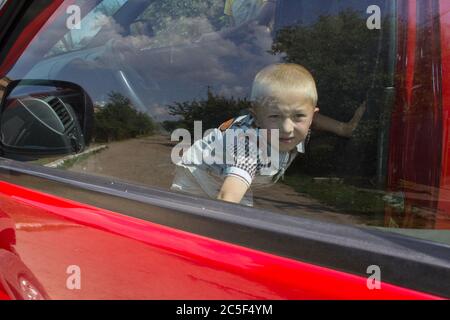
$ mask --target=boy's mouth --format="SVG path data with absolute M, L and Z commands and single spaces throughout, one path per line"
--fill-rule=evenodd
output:
M 294 140 L 294 138 L 279 138 L 280 142 L 285 144 L 289 144 L 293 142 Z

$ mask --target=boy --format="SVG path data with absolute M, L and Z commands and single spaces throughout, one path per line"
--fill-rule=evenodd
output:
M 249 114 L 234 119 L 223 124 L 202 139 L 198 140 L 187 150 L 176 164 L 176 174 L 171 189 L 231 202 L 252 205 L 250 187 L 267 187 L 275 183 L 284 173 L 299 152 L 304 152 L 305 144 L 314 115 L 319 111 L 317 107 L 317 89 L 312 75 L 302 66 L 289 63 L 284 64 L 274 64 L 264 68 L 255 77 L 251 95 L 252 107 Z M 224 148 L 216 148 L 218 140 Z M 211 161 L 212 158 L 225 161 Z

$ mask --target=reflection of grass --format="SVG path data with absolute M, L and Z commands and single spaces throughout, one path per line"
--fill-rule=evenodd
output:
M 383 194 L 374 190 L 362 189 L 341 182 L 331 181 L 314 181 L 312 177 L 301 175 L 293 175 L 291 176 L 286 176 L 284 182 L 288 185 L 292 187 L 298 192 L 307 194 L 313 198 L 327 205 L 349 214 L 384 214 L 384 207 Z
M 32 161 L 32 163 L 40 165 L 45 165 L 57 160 L 62 157 L 60 156 L 55 156 L 51 157 L 48 157 L 36 159 L 37 160 Z
M 74 157 L 66 160 L 60 165 L 56 168 L 64 169 L 68 169 L 75 165 L 76 164 L 85 160 L 91 156 L 92 155 L 100 152 L 104 150 L 105 149 L 99 149 L 80 155 Z M 32 163 L 39 165 L 44 165 L 44 166 L 60 159 L 67 156 L 68 155 L 62 155 L 64 156 L 59 155 L 61 156 L 55 156 L 42 158 L 32 161 Z M 97 147 L 94 144 L 92 148 Z
M 104 150 L 105 149 L 100 149 L 84 154 L 77 157 L 72 158 L 65 161 L 64 161 L 62 165 L 57 168 L 64 169 L 68 169 L 75 165 L 76 164 L 82 162 L 86 160 L 91 156 L 100 152 Z
M 62 165 L 58 166 L 58 168 L 63 169 L 68 169 L 75 165 L 76 164 L 87 159 L 90 155 L 94 154 L 96 152 L 93 152 L 93 153 L 81 155 L 82 156 L 75 157 L 67 160 L 62 163 Z

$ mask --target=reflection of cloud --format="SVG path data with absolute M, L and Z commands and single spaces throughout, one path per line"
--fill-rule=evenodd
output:
M 116 42 L 118 46 L 122 47 L 123 49 L 130 48 L 142 48 L 149 45 L 151 43 L 151 39 L 146 35 L 133 35 L 123 36 L 124 32 L 123 27 L 116 22 L 113 17 L 109 17 L 102 15 L 96 22 L 96 26 L 101 26 L 102 30 L 99 34 L 95 40 L 96 43 L 103 44 L 110 42 Z
M 272 41 L 271 35 L 266 27 L 254 25 L 226 37 L 219 37 L 215 40 L 196 41 L 201 35 L 213 34 L 213 27 L 206 17 L 182 18 L 171 21 L 163 31 L 156 31 L 154 36 L 143 34 L 124 35 L 124 30 L 113 18 L 102 15 L 94 21 L 96 27 L 101 26 L 101 30 L 92 40 L 89 47 L 99 47 L 60 55 L 38 64 L 29 74 L 36 78 L 48 78 L 72 81 L 83 86 L 95 100 L 112 91 L 118 91 L 125 94 L 119 87 L 111 72 L 115 72 L 121 67 L 114 63 L 120 55 L 124 66 L 135 71 L 138 77 L 131 79 L 132 85 L 141 81 L 145 86 L 135 85 L 145 105 L 149 106 L 149 113 L 162 119 L 167 116 L 167 105 L 206 97 L 207 87 L 227 97 L 242 97 L 249 96 L 253 78 L 258 71 L 269 64 L 279 61 L 279 57 L 266 53 L 271 49 Z M 55 42 L 55 38 L 60 39 L 63 35 L 60 29 L 65 21 L 59 21 L 49 26 L 41 36 L 35 39 L 43 42 L 33 42 L 27 51 L 27 59 L 21 59 L 18 64 L 19 69 L 22 62 L 34 62 L 42 60 L 40 53 L 46 47 L 47 53 Z M 113 42 L 116 52 L 110 51 L 110 46 Z
M 155 121 L 161 121 L 170 120 L 174 120 L 174 116 L 169 115 L 168 112 L 167 106 L 165 106 L 157 104 L 154 104 L 149 107 L 149 108 L 151 111 L 152 116 Z
M 204 34 L 210 33 L 214 31 L 213 27 L 205 16 L 201 16 L 199 17 L 181 17 L 178 19 L 174 20 L 168 17 L 164 20 L 163 27 L 164 29 L 157 31 L 155 37 L 152 39 L 154 43 L 150 47 L 160 47 L 174 45 L 188 44 Z
M 243 97 L 248 96 L 253 78 L 258 71 L 269 64 L 279 61 L 279 57 L 266 53 L 271 49 L 272 39 L 266 27 L 252 26 L 246 36 L 237 35 L 243 39 L 233 41 L 223 38 L 217 40 L 192 43 L 188 46 L 178 45 L 167 47 L 164 55 L 154 55 L 155 48 L 145 48 L 141 53 L 140 60 L 133 61 L 136 65 L 141 64 L 140 68 L 149 76 L 165 83 L 167 92 L 167 100 L 171 102 L 176 101 L 181 102 L 205 97 L 208 86 L 228 97 L 235 96 Z M 167 36 L 172 39 L 177 39 L 176 36 Z M 145 66 L 141 65 L 145 60 Z
M 218 90 L 218 94 L 227 97 L 245 97 L 246 93 L 246 88 L 245 88 L 242 86 L 230 86 L 222 85 Z
M 245 36 L 239 35 L 241 41 L 219 38 L 212 41 L 193 41 L 203 34 L 212 33 L 213 27 L 205 17 L 191 18 L 184 17 L 172 21 L 167 29 L 157 32 L 155 36 L 151 38 L 145 35 L 137 35 L 123 36 L 121 27 L 111 18 L 105 17 L 100 21 L 107 31 L 102 31 L 105 41 L 113 41 L 121 52 L 125 54 L 124 59 L 128 65 L 139 72 L 145 80 L 158 82 L 163 92 L 147 92 L 142 94 L 147 96 L 143 97 L 145 103 L 152 106 L 149 111 L 156 118 L 168 118 L 166 104 L 204 98 L 208 86 L 222 95 L 229 97 L 243 97 L 248 96 L 253 78 L 258 71 L 269 64 L 279 61 L 279 58 L 266 52 L 271 49 L 272 41 L 270 33 L 266 27 L 254 25 L 248 28 L 248 32 Z M 126 51 L 132 52 L 127 56 Z M 137 58 L 135 52 L 139 52 Z

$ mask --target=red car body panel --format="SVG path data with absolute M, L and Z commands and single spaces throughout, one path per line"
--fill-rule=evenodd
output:
M 5 293 L 4 292 L 0 291 L 0 300 L 10 300 L 8 295 Z
M 93 207 L 59 198 L 0 181 L 0 208 L 15 222 L 17 242 L 16 249 L 18 254 L 39 280 L 51 298 L 66 299 L 90 299 L 94 298 L 119 299 L 319 299 L 438 299 L 434 296 L 383 283 L 380 290 L 368 290 L 366 278 L 289 259 L 215 240 Z M 82 279 L 81 290 L 70 290 L 66 287 L 67 269 L 71 265 L 80 266 Z
M 386 207 L 386 226 L 391 226 L 393 221 L 398 226 L 406 228 L 416 226 L 429 229 L 448 229 L 450 225 L 449 188 L 450 170 L 450 154 L 448 133 L 450 100 L 449 94 L 450 86 L 448 78 L 444 76 L 450 65 L 449 52 L 450 35 L 448 30 L 449 18 L 449 3 L 445 1 L 436 2 L 429 0 L 423 1 L 399 1 L 398 13 L 397 62 L 395 83 L 396 93 L 394 109 L 391 115 L 391 124 L 389 146 L 388 175 L 388 190 L 402 192 L 404 196 L 404 211 L 395 217 L 392 208 Z M 421 211 L 430 213 L 426 219 L 416 217 L 413 212 L 415 207 L 420 207 Z

